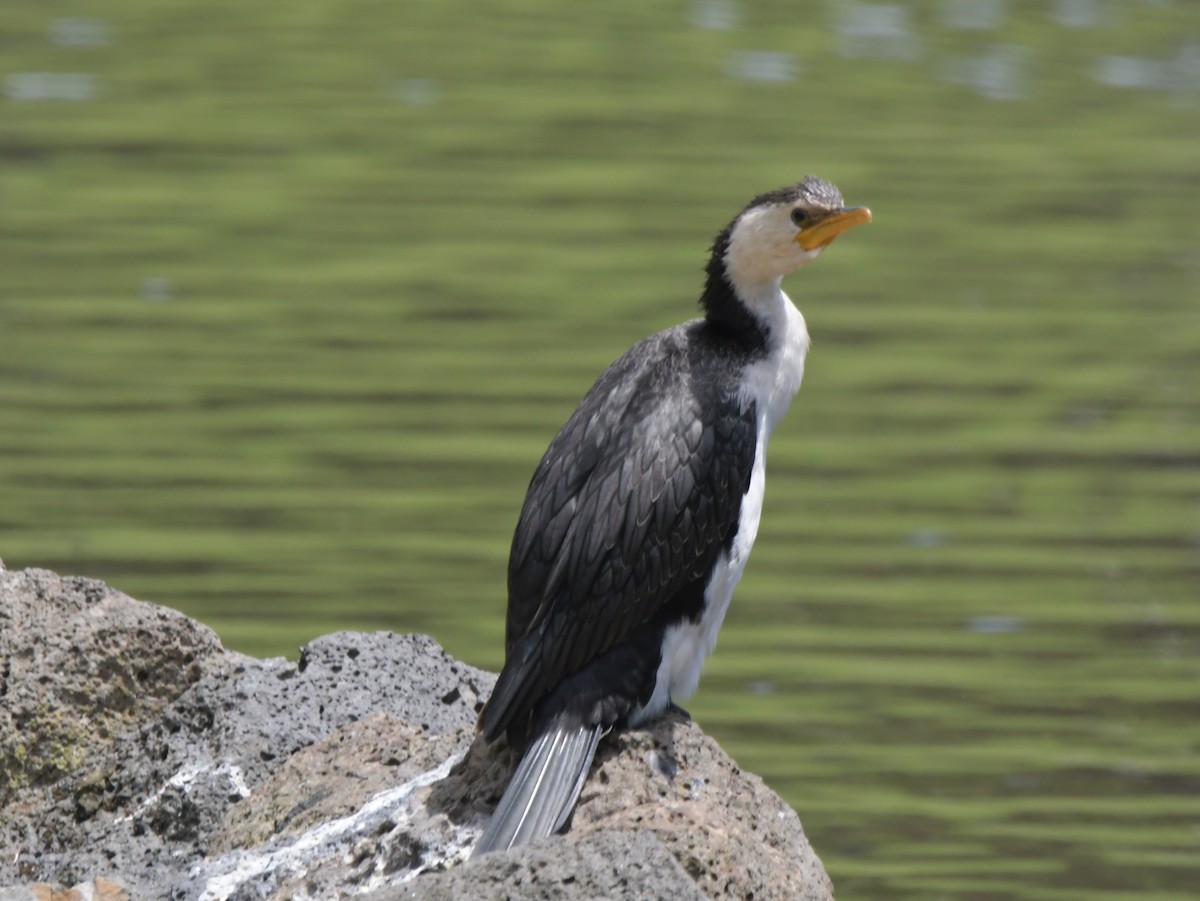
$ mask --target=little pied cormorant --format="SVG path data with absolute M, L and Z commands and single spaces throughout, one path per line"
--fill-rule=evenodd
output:
M 505 665 L 478 722 L 487 742 L 504 734 L 522 756 L 475 854 L 507 849 L 558 831 L 570 814 L 587 777 L 600 737 L 612 728 L 646 722 L 694 691 L 757 533 L 763 499 L 767 442 L 800 385 L 809 338 L 803 317 L 781 288 L 781 278 L 813 261 L 840 233 L 872 219 L 868 208 L 847 208 L 834 185 L 811 176 L 798 184 L 769 192 L 754 199 L 715 239 L 700 302 L 705 316 L 649 337 L 624 354 L 600 377 L 550 445 L 533 475 L 514 536 L 509 562 Z

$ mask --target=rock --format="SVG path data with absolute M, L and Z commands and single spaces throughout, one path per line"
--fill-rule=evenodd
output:
M 173 610 L 139 603 L 95 580 L 61 577 L 46 571 L 31 570 L 0 573 L 0 777 L 0 810 L 24 787 L 48 785 L 80 766 L 115 737 L 148 720 L 200 678 L 209 664 L 229 656 L 213 631 Z
M 709 897 L 816 900 L 832 898 L 832 886 L 794 811 L 755 775 L 745 773 L 693 722 L 672 713 L 644 729 L 618 733 L 603 741 L 566 835 L 549 839 L 558 854 L 563 846 L 597 833 L 652 834 L 681 866 L 691 883 Z M 465 821 L 484 821 L 504 789 L 509 768 L 495 750 L 477 742 L 455 770 L 435 788 L 430 803 Z M 466 870 L 491 859 L 488 854 Z M 596 897 L 585 892 L 570 897 Z M 536 860 L 542 851 L 529 851 Z
M 475 741 L 474 722 L 495 677 L 451 658 L 430 638 L 418 635 L 335 633 L 303 647 L 299 661 L 253 659 L 223 649 L 212 631 L 175 612 L 133 600 L 94 581 L 29 570 L 0 575 L 0 901 L 34 898 L 118 898 L 226 899 L 359 897 L 375 899 L 673 897 L 832 898 L 832 888 L 794 813 L 756 777 L 743 773 L 694 723 L 674 717 L 605 740 L 568 832 L 510 853 L 466 860 L 506 782 L 512 763 L 507 751 Z
M 824 899 L 832 897 L 832 884 L 804 834 L 798 815 L 755 775 L 744 773 L 695 723 L 666 719 L 649 731 L 628 733 L 599 755 L 585 799 L 574 818 L 573 829 L 582 835 L 597 830 L 652 830 L 708 896 L 765 899 Z
M 488 854 L 466 866 L 423 877 L 409 884 L 377 891 L 364 897 L 370 901 L 457 901 L 466 897 L 476 901 L 507 901 L 518 898 L 570 901 L 603 898 L 670 899 L 674 901 L 705 901 L 707 897 L 654 833 L 638 831 L 619 832 L 595 831 L 571 841 L 563 841 L 555 837 L 506 854 Z
M 43 883 L 36 883 L 28 886 L 0 889 L 0 901 L 131 901 L 129 894 L 120 884 L 101 877 L 69 888 Z
M 329 737 L 294 754 L 250 796 L 232 808 L 221 830 L 214 837 L 208 853 L 218 854 L 259 845 L 277 835 L 299 834 L 324 822 L 352 815 L 374 796 L 432 770 L 456 753 L 463 740 L 460 730 L 439 734 L 428 733 L 389 714 L 376 714 L 337 729 Z

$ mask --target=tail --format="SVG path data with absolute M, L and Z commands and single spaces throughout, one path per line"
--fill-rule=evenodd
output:
M 552 834 L 561 828 L 573 809 L 589 772 L 599 740 L 607 730 L 603 727 L 568 723 L 559 718 L 531 742 L 516 769 L 483 836 L 472 852 L 472 859 L 490 851 L 503 851 Z

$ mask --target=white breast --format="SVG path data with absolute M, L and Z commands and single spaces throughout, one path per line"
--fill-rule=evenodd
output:
M 688 698 L 696 689 L 704 663 L 716 644 L 717 636 L 735 589 L 743 573 L 758 531 L 765 488 L 766 453 L 770 435 L 786 411 L 802 380 L 805 359 L 810 342 L 803 317 L 775 282 L 776 298 L 763 298 L 775 314 L 771 323 L 772 348 L 766 357 L 747 366 L 743 373 L 743 403 L 755 402 L 757 415 L 757 442 L 749 487 L 740 507 L 739 526 L 729 551 L 718 558 L 705 595 L 705 607 L 698 622 L 687 621 L 669 628 L 664 635 L 661 660 L 653 693 L 646 705 L 629 718 L 634 726 L 661 713 L 671 701 Z

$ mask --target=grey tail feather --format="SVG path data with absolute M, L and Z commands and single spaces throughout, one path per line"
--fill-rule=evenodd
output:
M 472 859 L 490 851 L 505 850 L 551 835 L 561 827 L 572 811 L 585 782 L 600 738 L 607 731 L 604 727 L 564 723 L 556 721 L 530 744 L 512 776 L 484 834 L 472 852 Z

